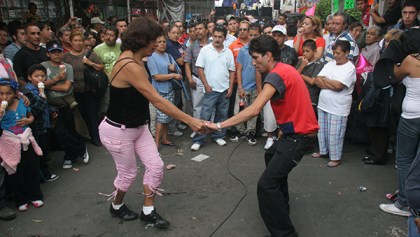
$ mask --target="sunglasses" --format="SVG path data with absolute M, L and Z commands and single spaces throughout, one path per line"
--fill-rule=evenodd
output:
M 248 31 L 248 28 L 239 28 L 239 31 Z

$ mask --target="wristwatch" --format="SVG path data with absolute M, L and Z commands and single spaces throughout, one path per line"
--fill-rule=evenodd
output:
M 220 122 L 216 123 L 216 125 L 217 129 L 218 127 L 218 131 L 221 131 L 222 130 Z

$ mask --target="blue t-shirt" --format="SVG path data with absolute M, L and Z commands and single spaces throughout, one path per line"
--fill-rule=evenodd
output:
M 168 74 L 168 65 L 170 64 L 174 64 L 179 74 L 180 70 L 174 59 L 168 53 L 160 54 L 155 52 L 148 58 L 148 62 L 147 66 L 150 72 L 150 76 L 152 77 L 152 82 L 152 84 L 157 91 L 163 93 L 169 93 L 172 89 L 172 83 L 170 80 L 166 81 L 158 81 L 154 79 L 153 80 L 153 76 L 157 75 L 158 74 Z
M 256 70 L 252 63 L 252 58 L 249 54 L 248 50 L 249 48 L 249 44 L 247 44 L 240 49 L 239 54 L 238 52 L 237 63 L 238 63 L 242 65 L 242 86 L 245 91 L 255 90 L 256 88 L 256 81 L 255 77 L 256 73 Z
M 23 99 L 19 99 L 19 103 L 16 109 L 16 111 L 8 109 L 7 109 L 5 114 L 2 119 L 1 124 L 1 129 L 6 130 L 15 134 L 19 134 L 23 133 L 26 128 L 28 128 L 28 126 L 20 127 L 21 126 L 16 126 L 17 120 L 21 119 L 25 117 L 26 117 L 28 112 L 31 112 L 30 108 L 25 106 L 23 102 Z

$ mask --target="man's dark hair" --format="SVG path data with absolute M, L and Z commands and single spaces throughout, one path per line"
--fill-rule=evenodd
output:
M 216 25 L 216 26 L 213 31 L 213 35 L 215 31 L 216 32 L 222 32 L 225 38 L 227 35 L 227 31 L 226 27 L 220 25 Z
M 119 22 L 123 21 L 127 23 L 127 20 L 124 18 L 120 18 L 116 20 L 114 25 L 116 26 L 118 22 Z
M 333 50 L 335 50 L 339 48 L 343 51 L 346 52 L 350 52 L 350 46 L 351 48 L 350 42 L 349 42 L 345 40 L 339 40 L 337 41 L 336 41 L 334 45 L 332 47 Z
M 188 24 L 188 29 L 190 29 L 196 27 L 196 23 L 192 22 Z
M 122 37 L 122 41 L 121 50 L 129 50 L 135 53 L 142 48 L 146 47 L 152 42 L 158 38 L 158 37 L 163 35 L 163 30 L 161 26 L 157 23 L 149 18 L 143 17 L 139 17 L 139 18 L 131 22 L 128 27 L 125 33 Z
M 37 25 L 39 28 L 41 32 L 44 28 L 51 27 L 50 23 L 46 21 L 41 21 L 43 22 L 39 22 Z
M 223 25 L 227 26 L 227 22 L 226 21 L 224 18 L 224 17 L 221 16 L 221 17 L 216 18 L 214 22 L 217 26 L 216 22 L 219 20 L 223 20 L 224 21 Z
M 33 2 L 29 2 L 28 4 L 28 8 L 33 7 L 37 7 L 37 5 Z
M 42 71 L 46 74 L 47 74 L 47 70 L 46 69 L 43 65 L 39 64 L 34 64 L 30 66 L 29 66 L 27 75 L 30 76 L 36 71 Z
M 0 22 L 0 31 L 4 31 L 8 33 L 9 32 L 8 29 L 8 25 L 6 23 Z
M 305 40 L 302 46 L 303 47 L 301 48 L 306 47 L 310 48 L 312 51 L 316 50 L 317 46 L 316 48 L 316 42 L 314 40 L 310 39 L 306 40 Z
M 273 28 L 273 25 L 270 23 L 265 24 L 262 29 L 262 30 L 266 30 L 265 29 L 270 27 Z
M 37 24 L 33 23 L 29 23 L 25 25 L 25 29 L 24 27 L 26 34 L 28 32 L 28 28 L 34 26 L 39 28 Z
M 279 46 L 276 40 L 272 37 L 266 35 L 262 35 L 258 37 L 251 40 L 249 44 L 249 54 L 256 53 L 263 55 L 270 51 L 273 56 L 274 60 L 279 61 L 280 59 L 280 55 L 281 55 Z
M 208 29 L 207 24 L 209 23 L 203 20 L 198 22 L 197 21 L 196 26 L 200 25 L 204 25 L 202 26 L 206 29 Z
M 406 31 L 401 35 L 400 42 L 404 52 L 408 54 L 416 54 L 420 53 L 420 43 L 419 45 L 420 37 L 420 29 L 416 28 L 412 28 Z
M 259 24 L 257 23 L 252 23 L 249 28 L 249 30 L 257 30 L 261 35 L 261 28 Z
M 419 3 L 418 0 L 416 1 L 411 0 L 406 0 L 406 2 L 405 0 L 401 9 L 404 9 L 406 7 L 414 7 L 418 12 L 420 5 Z
M 113 31 L 116 37 L 117 35 L 118 37 L 119 32 L 117 28 L 114 26 L 107 26 L 106 29 L 106 31 Z
M 278 18 L 283 17 L 286 19 L 287 19 L 287 15 L 282 13 L 281 15 L 280 13 Z
M 287 33 L 287 36 L 290 37 L 295 37 L 297 34 L 297 26 L 295 25 L 287 25 L 286 29 Z

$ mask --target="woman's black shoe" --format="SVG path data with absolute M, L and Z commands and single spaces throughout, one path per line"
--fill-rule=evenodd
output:
M 119 208 L 121 209 L 116 210 L 112 207 L 112 203 L 110 207 L 110 214 L 111 212 L 112 216 L 117 217 L 121 219 L 126 221 L 131 220 L 137 219 L 139 216 L 139 214 L 134 212 L 131 210 L 124 204 Z
M 149 215 L 145 215 L 142 211 L 140 218 L 141 220 L 150 224 L 152 224 L 157 228 L 168 228 L 170 224 L 167 220 L 163 219 L 156 211 L 157 210 L 153 210 Z

